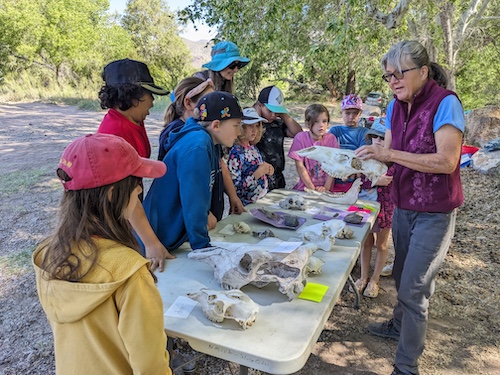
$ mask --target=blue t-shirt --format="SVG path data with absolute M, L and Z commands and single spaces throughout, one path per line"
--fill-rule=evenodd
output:
M 454 126 L 462 132 L 464 132 L 465 126 L 465 122 L 464 115 L 461 103 L 455 95 L 448 95 L 443 99 L 439 105 L 433 121 L 433 132 L 435 133 L 444 125 L 448 124 Z M 386 128 L 391 131 L 391 121 L 395 98 L 389 104 L 386 111 Z
M 341 149 L 346 149 L 355 150 L 364 145 L 365 145 L 365 136 L 369 129 L 362 127 L 350 127 L 343 125 L 337 125 L 332 127 L 329 131 L 330 133 L 335 135 L 337 139 Z

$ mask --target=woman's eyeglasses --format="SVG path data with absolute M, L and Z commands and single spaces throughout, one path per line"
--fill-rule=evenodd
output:
M 234 70 L 236 68 L 240 69 L 244 67 L 245 65 L 245 64 L 239 61 L 235 61 L 233 62 L 226 67 L 232 70 Z
M 392 73 L 387 73 L 383 75 L 382 74 L 382 78 L 387 82 L 390 82 L 393 75 L 397 80 L 400 80 L 404 78 L 404 73 L 421 68 L 419 67 L 415 67 L 413 68 L 407 69 L 400 71 L 402 72 L 398 71 L 397 70 Z
M 380 138 L 382 140 L 386 139 L 385 138 L 381 136 L 375 135 L 371 135 L 371 139 L 375 139 Z

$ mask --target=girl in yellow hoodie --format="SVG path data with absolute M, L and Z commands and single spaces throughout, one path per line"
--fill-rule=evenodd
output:
M 54 234 L 46 239 L 35 251 L 33 255 L 39 298 L 53 331 L 57 374 L 120 374 L 171 374 L 164 330 L 162 299 L 155 285 L 154 275 L 148 270 L 149 261 L 138 252 L 139 247 L 128 221 L 136 205 L 140 204 L 138 196 L 141 192 L 140 179 L 144 177 L 157 178 L 165 174 L 166 166 L 162 162 L 141 158 L 132 146 L 120 137 L 104 134 L 92 134 L 77 139 L 68 146 L 60 159 L 57 174 L 65 189 L 61 204 L 59 224 Z

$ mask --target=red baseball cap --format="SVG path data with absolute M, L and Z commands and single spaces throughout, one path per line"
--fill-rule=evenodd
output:
M 63 152 L 58 166 L 72 179 L 68 181 L 61 181 L 66 190 L 78 190 L 96 188 L 117 182 L 129 176 L 156 178 L 162 176 L 167 172 L 165 163 L 140 157 L 135 149 L 121 137 L 113 135 L 100 133 L 85 135 L 74 140 Z

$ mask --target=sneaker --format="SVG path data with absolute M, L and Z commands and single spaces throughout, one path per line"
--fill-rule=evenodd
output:
M 389 320 L 382 323 L 380 323 L 368 324 L 368 331 L 372 334 L 376 336 L 387 338 L 390 338 L 395 340 L 399 340 L 399 333 L 394 326 L 393 322 L 393 318 Z
M 383 267 L 382 271 L 381 272 L 381 276 L 391 276 L 392 274 L 393 267 L 393 263 L 392 263 Z
M 194 361 L 187 363 L 186 364 L 187 360 L 182 354 L 178 353 L 177 353 L 173 359 L 171 363 L 171 366 L 174 372 L 174 373 L 178 374 L 179 367 L 183 373 L 186 374 L 191 374 L 195 372 L 197 366 L 196 365 L 196 361 Z
M 405 373 L 402 371 L 397 368 L 399 367 L 394 366 L 394 369 L 392 373 L 390 374 L 393 375 L 409 375 L 411 374 Z

